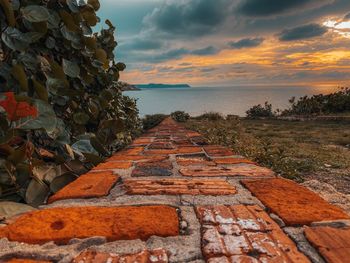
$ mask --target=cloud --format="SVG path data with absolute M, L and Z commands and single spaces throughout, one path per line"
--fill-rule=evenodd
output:
M 121 49 L 126 50 L 150 50 L 159 49 L 163 47 L 164 43 L 163 41 L 157 40 L 147 39 L 143 39 L 138 37 L 136 38 L 132 38 L 131 40 L 124 44 L 120 46 Z
M 146 58 L 146 60 L 152 63 L 157 63 L 170 60 L 177 59 L 181 58 L 186 55 L 196 55 L 200 56 L 213 55 L 219 52 L 219 50 L 212 46 L 209 46 L 204 48 L 191 50 L 185 48 L 173 49 L 157 55 Z
M 215 47 L 211 46 L 208 46 L 208 47 L 200 49 L 194 50 L 191 52 L 191 54 L 196 55 L 213 55 L 217 53 L 218 53 L 218 51 Z
M 243 48 L 256 47 L 262 44 L 264 40 L 264 38 L 246 38 L 236 41 L 232 41 L 227 44 L 233 49 L 239 49 Z
M 346 16 L 345 14 L 344 20 L 349 20 L 350 18 L 350 14 L 349 12 Z
M 280 42 L 281 41 L 291 41 L 307 39 L 324 35 L 327 31 L 327 28 L 323 26 L 316 24 L 307 24 L 309 25 L 305 25 L 289 29 L 286 29 L 282 31 L 282 32 L 278 34 Z
M 319 6 L 329 2 L 330 1 L 316 0 L 242 0 L 240 4 L 238 4 L 237 11 L 239 13 L 248 16 L 264 16 L 279 15 L 290 11 L 291 10 L 295 10 L 301 8 L 305 9 L 306 8 Z
M 184 0 L 182 1 L 168 1 L 160 7 L 154 9 L 153 12 L 145 17 L 144 22 L 147 27 L 157 31 L 170 35 L 199 36 L 208 34 L 215 30 L 216 27 L 222 24 L 230 13 L 228 7 L 232 5 L 232 1 L 228 0 Z

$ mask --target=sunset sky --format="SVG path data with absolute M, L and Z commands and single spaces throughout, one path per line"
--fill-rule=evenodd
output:
M 350 0 L 168 0 L 101 0 L 101 8 L 98 14 L 102 21 L 109 18 L 117 27 L 116 35 L 118 42 L 115 59 L 127 63 L 127 69 L 122 75 L 122 80 L 131 83 L 187 83 L 195 86 L 262 85 L 345 85 L 350 83 Z

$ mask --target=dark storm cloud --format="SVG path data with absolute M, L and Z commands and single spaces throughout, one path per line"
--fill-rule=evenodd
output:
M 147 60 L 148 61 L 153 63 L 157 63 L 169 60 L 182 58 L 183 56 L 188 55 L 201 55 L 199 56 L 211 55 L 215 54 L 219 52 L 219 50 L 211 46 L 209 46 L 205 48 L 191 50 L 184 48 L 175 49 L 162 53 L 158 55 L 148 57 Z
M 291 41 L 307 39 L 324 35 L 327 31 L 327 28 L 323 26 L 316 24 L 309 24 L 289 29 L 284 30 L 278 35 L 280 41 Z
M 230 6 L 232 5 L 232 1 L 228 0 L 187 0 L 185 1 L 169 1 L 158 8 L 154 9 L 152 13 L 147 16 L 144 21 L 147 26 L 155 30 L 172 35 L 183 35 L 192 36 L 205 35 L 210 33 L 218 26 L 222 24 L 230 13 Z
M 194 50 L 191 52 L 191 54 L 196 55 L 213 55 L 217 53 L 218 53 L 218 51 L 215 47 L 211 46 L 208 46 L 208 47 L 200 49 Z
M 350 14 L 349 12 L 346 16 L 345 14 L 344 20 L 349 20 L 350 18 Z
M 239 49 L 243 48 L 256 47 L 262 44 L 264 40 L 264 38 L 246 38 L 238 41 L 233 41 L 228 43 L 229 47 L 233 49 Z
M 147 39 L 138 38 L 134 38 L 129 42 L 123 45 L 121 45 L 121 48 L 124 50 L 149 50 L 160 49 L 164 45 L 163 41 Z
M 289 11 L 299 9 L 297 8 L 314 7 L 318 6 L 331 1 L 321 0 L 242 0 L 237 7 L 237 12 L 244 15 L 249 16 L 265 16 L 278 15 Z

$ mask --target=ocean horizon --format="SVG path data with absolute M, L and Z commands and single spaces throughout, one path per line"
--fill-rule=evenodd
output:
M 272 104 L 274 110 L 279 109 L 286 109 L 289 105 L 289 99 L 293 97 L 299 98 L 303 96 L 309 96 L 319 94 L 328 94 L 336 91 L 341 88 L 337 86 L 283 86 L 279 85 L 273 86 L 266 86 L 249 85 L 245 86 L 199 87 L 197 86 L 189 88 L 147 88 L 136 91 L 127 91 L 123 94 L 136 99 L 138 108 L 141 116 L 160 113 L 163 114 L 169 114 L 174 111 L 181 110 L 186 112 L 193 116 L 197 116 L 206 112 L 218 112 L 224 115 L 232 114 L 244 117 L 247 110 L 253 106 L 259 104 L 263 104 L 267 101 Z

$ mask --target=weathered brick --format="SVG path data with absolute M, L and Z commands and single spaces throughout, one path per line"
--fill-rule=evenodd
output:
M 258 206 L 246 206 L 242 205 L 228 206 L 203 206 L 195 208 L 202 227 L 202 247 L 203 253 L 208 262 L 214 263 L 219 262 L 291 262 L 296 262 L 305 263 L 310 262 L 303 254 L 299 252 L 295 244 L 288 238 L 274 221 Z
M 198 153 L 202 151 L 202 148 L 195 146 L 181 146 L 175 149 L 166 149 L 148 150 L 144 152 L 147 154 L 156 154 L 160 155 L 167 154 L 185 154 Z
M 321 255 L 330 263 L 345 263 L 349 262 L 350 258 L 350 227 L 339 228 L 335 228 L 327 226 L 319 226 L 317 227 L 305 227 L 305 234 L 307 238 L 313 246 L 317 248 Z
M 273 179 L 267 179 L 250 181 L 242 181 L 242 184 L 246 187 L 265 205 L 274 213 L 281 217 L 287 225 L 308 225 L 313 222 L 322 221 L 327 221 L 341 219 L 347 219 L 350 217 L 340 208 L 330 204 L 320 197 L 320 196 L 304 187 L 290 180 L 284 179 L 277 178 Z
M 50 263 L 53 261 L 38 260 L 30 259 L 18 258 L 14 258 L 12 259 L 7 260 L 3 261 L 0 261 L 0 262 L 9 263 Z
M 83 252 L 74 259 L 73 259 L 72 263 L 130 263 L 168 263 L 168 257 L 167 252 L 163 249 L 150 250 L 152 251 L 145 250 L 135 254 L 122 255 L 99 252 L 92 250 L 87 250 Z
M 10 224 L 0 229 L 0 238 L 5 237 L 12 241 L 16 241 L 34 244 L 41 244 L 52 241 L 58 244 L 66 244 L 73 238 L 85 238 L 97 236 L 102 236 L 106 237 L 108 241 L 141 239 L 146 240 L 153 235 L 164 237 L 171 236 L 175 236 L 179 234 L 179 221 L 176 209 L 168 206 L 143 206 L 135 207 L 131 206 L 117 207 L 79 207 L 55 208 L 35 211 L 24 214 L 17 218 Z
M 229 148 L 217 145 L 210 145 L 206 146 L 203 146 L 203 148 L 208 155 L 212 157 L 230 156 L 234 155 L 234 154 Z
M 82 175 L 74 181 L 63 188 L 56 193 L 48 199 L 48 204 L 59 200 L 79 198 L 93 198 L 100 197 L 108 195 L 110 190 L 117 181 L 119 177 L 115 175 L 111 172 L 95 172 L 93 173 L 89 173 Z
M 211 161 L 204 155 L 205 156 L 199 155 L 184 155 L 180 156 L 177 156 L 176 158 L 178 165 L 183 166 L 199 165 L 202 166 L 214 166 L 216 165 L 215 162 Z
M 254 165 L 248 164 L 241 164 L 228 167 L 188 167 L 180 169 L 179 171 L 183 176 L 198 177 L 233 177 L 237 176 L 258 177 L 267 177 L 274 176 L 274 173 L 270 169 Z
M 122 169 L 128 169 L 132 167 L 132 162 L 130 161 L 117 162 L 115 161 L 106 161 L 108 162 L 98 164 L 97 166 L 92 169 L 93 170 L 105 170 Z
M 217 164 L 239 164 L 243 163 L 250 164 L 256 164 L 256 163 L 250 160 L 243 158 L 215 158 L 213 161 Z
M 141 162 L 137 163 L 135 170 L 134 168 L 131 175 L 134 177 L 138 177 L 157 176 L 168 176 L 172 175 L 172 169 L 173 167 L 171 162 L 169 161 L 144 161 L 146 162 Z
M 183 194 L 192 195 L 230 195 L 236 193 L 235 187 L 231 185 L 227 182 L 223 180 L 198 180 L 194 179 L 190 180 L 182 179 L 172 179 L 168 178 L 170 179 L 154 180 L 146 179 L 142 180 L 138 179 L 133 179 L 125 180 L 124 184 L 127 190 L 127 193 L 131 195 L 179 195 Z
M 175 149 L 175 147 L 171 144 L 173 143 L 167 142 L 155 142 L 151 144 L 150 144 L 148 148 L 149 149 Z
M 148 144 L 152 143 L 153 139 L 149 137 L 142 137 L 135 139 L 132 144 L 132 146 L 144 145 L 148 145 Z

